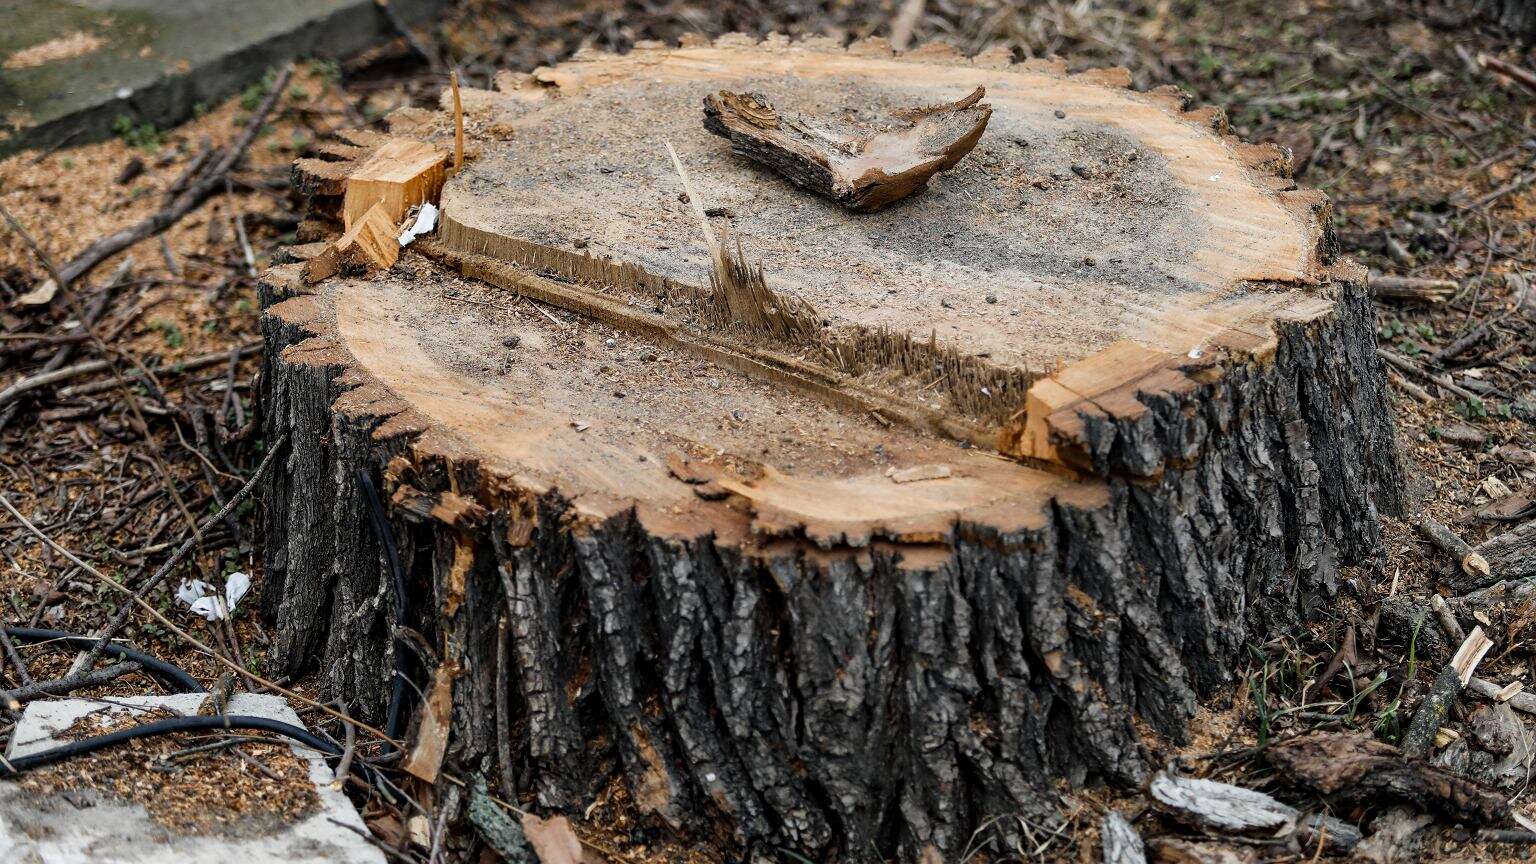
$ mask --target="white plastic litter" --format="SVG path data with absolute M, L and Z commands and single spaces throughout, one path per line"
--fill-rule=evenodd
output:
M 224 596 L 220 597 L 210 584 L 202 580 L 182 580 L 175 595 L 194 613 L 209 621 L 221 620 L 229 617 L 250 588 L 250 576 L 238 570 L 228 576 L 224 590 Z
M 413 224 L 404 230 L 398 239 L 401 247 L 407 246 L 418 236 L 429 233 L 434 229 L 438 213 L 438 209 L 431 202 L 426 202 L 422 206 Z

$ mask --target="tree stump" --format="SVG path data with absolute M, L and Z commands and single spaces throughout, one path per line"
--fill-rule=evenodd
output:
M 1055 783 L 1143 782 L 1155 749 L 1182 739 L 1198 698 L 1232 682 L 1246 642 L 1299 624 L 1334 598 L 1338 568 L 1379 555 L 1378 512 L 1400 512 L 1402 479 L 1362 268 L 1335 258 L 1326 197 L 1291 182 L 1287 152 L 1233 139 L 1218 108 L 1192 109 L 1177 89 L 1131 92 L 1124 69 L 1067 74 L 1061 62 L 959 57 L 933 46 L 895 58 L 880 40 L 853 45 L 727 39 L 590 56 L 462 93 L 471 159 L 443 188 L 440 231 L 408 248 L 390 272 L 304 284 L 297 262 L 274 267 L 262 281 L 267 356 L 263 383 L 267 440 L 289 432 L 292 450 L 266 486 L 266 606 L 281 674 L 320 669 L 325 687 L 377 718 L 389 700 L 393 652 L 410 650 L 411 693 L 451 692 L 450 764 L 500 766 L 503 792 L 537 807 L 577 811 L 614 781 L 650 824 L 817 859 L 956 858 L 980 825 L 1008 835 L 1014 814 L 1050 818 Z M 952 103 L 981 85 L 993 116 L 973 152 L 914 196 L 874 213 L 851 213 L 740 156 L 703 126 L 702 99 L 721 90 L 761 93 L 781 111 L 828 123 L 877 123 L 894 108 Z M 297 171 L 302 186 L 336 211 L 349 169 L 388 136 L 362 136 Z M 360 475 L 381 489 L 406 588 L 406 622 L 430 644 L 394 642 L 391 556 L 373 529 Z M 406 110 L 390 131 L 452 149 L 452 115 Z M 721 253 L 713 257 L 693 205 L 701 205 Z M 670 143 L 689 177 L 690 198 L 666 149 Z
M 1508 29 L 1517 36 L 1528 38 L 1536 35 L 1536 8 L 1524 0 L 1481 0 L 1481 6 L 1488 18 Z

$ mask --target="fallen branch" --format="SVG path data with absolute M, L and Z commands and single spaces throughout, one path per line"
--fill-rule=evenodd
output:
M 44 696 L 60 696 L 83 688 L 107 683 L 118 678 L 138 671 L 142 668 L 140 663 L 129 661 L 114 664 L 100 669 L 82 671 L 56 679 L 33 683 L 4 693 L 2 697 L 13 711 L 19 709 L 22 703 Z
M 1508 313 L 1504 313 L 1483 321 L 1471 330 L 1434 354 L 1429 357 L 1430 362 L 1441 366 L 1447 361 L 1458 356 L 1486 337 L 1493 326 L 1501 322 Z
M 1475 627 L 1462 643 L 1450 662 L 1439 673 L 1401 740 L 1400 749 L 1407 755 L 1423 758 L 1427 756 L 1432 748 L 1435 737 L 1452 705 L 1466 686 L 1476 668 L 1493 644 L 1480 627 Z
M 1387 800 L 1409 802 L 1457 821 L 1481 825 L 1501 823 L 1509 814 L 1509 800 L 1500 793 L 1405 754 L 1397 748 L 1375 739 L 1369 733 L 1318 732 L 1271 744 L 1264 753 L 1267 759 L 1288 781 L 1322 795 L 1378 807 Z
M 1479 53 L 1476 58 L 1478 65 L 1484 69 L 1506 77 L 1536 94 L 1536 73 L 1519 66 L 1514 65 L 1485 53 Z
M 1455 559 L 1467 575 L 1478 578 L 1493 578 L 1490 562 L 1442 523 L 1428 516 L 1422 516 L 1414 521 L 1414 526 L 1418 532 L 1443 552 Z
M 1419 402 L 1427 404 L 1432 403 L 1437 400 L 1426 389 L 1406 379 L 1396 369 L 1387 369 L 1387 373 L 1390 381 Z
M 24 661 L 17 650 L 8 632 L 4 627 L 0 625 L 0 647 L 3 647 L 7 659 L 14 667 L 21 685 L 26 686 L 34 683 Z M 5 700 L 14 703 L 14 699 Z
M 1467 635 L 1451 610 L 1446 600 L 1440 594 L 1431 594 L 1429 601 L 1442 630 L 1448 639 L 1459 644 L 1466 640 Z
M 1374 276 L 1369 281 L 1369 288 L 1374 297 L 1388 299 L 1406 299 L 1438 304 L 1448 301 L 1459 289 L 1458 283 L 1452 280 L 1393 276 Z
M 1536 174 L 1527 173 L 1519 176 L 1505 184 L 1490 191 L 1466 206 L 1467 210 L 1478 210 L 1506 196 L 1519 191 L 1532 183 L 1536 178 Z
M 157 375 L 173 372 L 184 372 L 207 367 L 228 361 L 231 355 L 230 350 L 222 350 L 179 361 L 175 361 L 160 369 L 154 370 Z M 60 389 L 57 394 L 59 399 L 70 399 L 93 394 L 111 389 L 118 385 L 114 379 L 94 382 L 89 382 Z M 234 351 L 242 358 L 258 353 L 263 345 L 259 340 L 239 346 Z M 133 382 L 144 380 L 147 376 L 141 371 L 131 371 L 122 376 L 125 381 Z
M 1479 696 L 1483 697 L 1496 702 L 1502 701 L 1507 703 L 1510 707 L 1521 712 L 1536 715 L 1536 694 L 1518 691 L 1506 698 L 1502 698 L 1508 689 L 1485 679 L 1474 677 L 1468 681 L 1467 689 Z
M 1489 573 L 1468 574 L 1467 578 L 1456 581 L 1452 586 L 1459 595 L 1490 586 L 1500 581 L 1516 581 L 1536 576 L 1536 519 L 1503 533 L 1495 536 L 1475 547 L 1474 552 L 1489 564 Z
M 1155 776 L 1148 788 L 1148 795 L 1159 810 L 1196 829 L 1225 835 L 1269 838 L 1283 835 L 1293 829 L 1300 840 L 1311 846 L 1325 847 L 1334 852 L 1347 853 L 1361 840 L 1361 833 L 1354 825 L 1319 813 L 1304 817 L 1301 811 L 1262 792 L 1216 781 L 1180 777 L 1169 768 Z M 1110 846 L 1105 841 L 1106 863 Z M 1106 815 L 1105 828 L 1109 827 L 1110 817 Z
M 1179 776 L 1170 769 L 1158 773 L 1148 785 L 1148 795 L 1158 809 L 1195 828 L 1224 834 L 1273 836 L 1296 821 L 1300 814 L 1297 810 L 1264 793 L 1221 782 Z
M 1477 395 L 1453 383 L 1449 376 L 1436 376 L 1397 352 L 1388 349 L 1377 347 L 1377 354 L 1389 364 L 1404 372 L 1428 381 L 1461 398 L 1469 400 L 1478 399 Z
M 285 443 L 285 438 L 271 445 L 254 472 L 241 489 L 236 492 L 218 513 L 204 520 L 196 529 L 153 575 L 131 593 L 134 602 L 140 602 L 176 568 L 196 546 L 203 534 L 213 525 L 225 519 L 248 498 Z M 79 665 L 80 669 L 89 670 L 109 643 L 125 625 L 134 608 L 133 603 L 124 603 L 102 634 L 96 645 L 91 648 Z M 249 673 L 236 663 L 237 672 L 249 677 Z
M 142 240 L 155 236 L 180 220 L 223 187 L 225 177 L 241 159 L 267 122 L 267 118 L 284 92 L 292 73 L 292 66 L 283 69 L 254 113 L 240 137 L 225 150 L 222 156 L 170 204 L 140 222 L 98 239 L 60 268 L 55 278 L 61 288 L 65 289 L 106 259 Z
M 0 392 L 0 406 L 4 406 L 28 392 L 82 376 L 110 370 L 113 362 L 106 359 L 98 359 L 39 373 L 16 381 Z M 174 367 L 186 370 L 201 368 L 229 360 L 229 351 L 220 351 L 176 362 Z M 118 383 L 114 380 L 63 389 L 59 394 L 60 398 L 70 398 L 116 387 Z M 262 343 L 258 341 L 240 347 L 241 356 L 246 356 L 260 350 Z M 134 371 L 122 376 L 125 381 L 142 380 L 145 376 L 142 372 Z

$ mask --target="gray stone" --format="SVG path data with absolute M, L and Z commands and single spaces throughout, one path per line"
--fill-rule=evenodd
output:
M 199 104 L 212 105 L 260 78 L 266 70 L 296 57 L 342 59 L 396 33 L 372 0 L 20 0 L 6 5 L 7 27 L 0 31 L 0 157 L 20 149 L 99 140 L 110 135 L 119 117 L 164 128 L 185 121 Z M 393 0 L 392 5 L 406 21 L 421 21 L 441 7 L 444 0 Z
M 385 864 L 383 854 L 348 826 L 367 833 L 358 814 L 344 794 L 329 787 L 334 775 L 319 753 L 295 743 L 294 754 L 306 762 L 321 805 L 314 814 L 275 833 L 266 822 L 260 831 L 195 836 L 175 834 L 152 821 L 142 806 L 91 794 L 37 795 L 12 782 L 0 782 L 0 861 L 33 864 L 202 864 L 207 861 L 252 864 Z M 44 750 L 61 743 L 52 737 L 86 715 L 161 707 L 193 715 L 207 697 L 206 693 L 177 695 L 115 698 L 110 701 L 74 699 L 30 702 L 14 731 L 6 757 L 15 758 Z M 299 726 L 303 723 L 282 698 L 264 694 L 238 694 L 229 701 L 228 713 L 267 717 Z

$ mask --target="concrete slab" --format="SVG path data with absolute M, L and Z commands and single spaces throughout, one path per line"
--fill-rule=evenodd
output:
M 178 835 L 153 822 L 142 806 L 74 795 L 37 795 L 12 782 L 0 782 L 0 861 L 33 864 L 76 864 L 87 861 L 103 864 L 206 864 L 211 861 L 251 864 L 294 864 L 301 861 L 322 864 L 385 864 L 382 853 L 353 831 L 332 823 L 336 821 L 366 832 L 360 817 L 344 794 L 329 787 L 334 775 L 318 753 L 296 744 L 293 753 L 306 763 L 321 804 L 315 813 L 281 831 L 253 832 L 252 836 Z M 207 697 L 205 693 L 118 698 L 110 700 L 70 699 L 29 703 L 15 730 L 6 758 L 15 758 L 57 745 L 54 736 L 89 713 L 111 714 L 160 707 L 194 715 Z M 300 719 L 282 698 L 264 694 L 239 694 L 230 699 L 229 713 L 262 716 L 302 726 Z
M 24 148 L 50 146 L 64 140 L 77 144 L 110 136 L 119 116 L 164 128 L 186 120 L 198 104 L 212 105 L 258 79 L 271 67 L 297 57 L 341 59 L 395 34 L 372 0 L 14 0 L 0 5 L 6 14 L 6 27 L 0 30 L 0 157 Z M 441 8 L 444 0 L 392 0 L 391 4 L 407 22 L 421 21 Z

